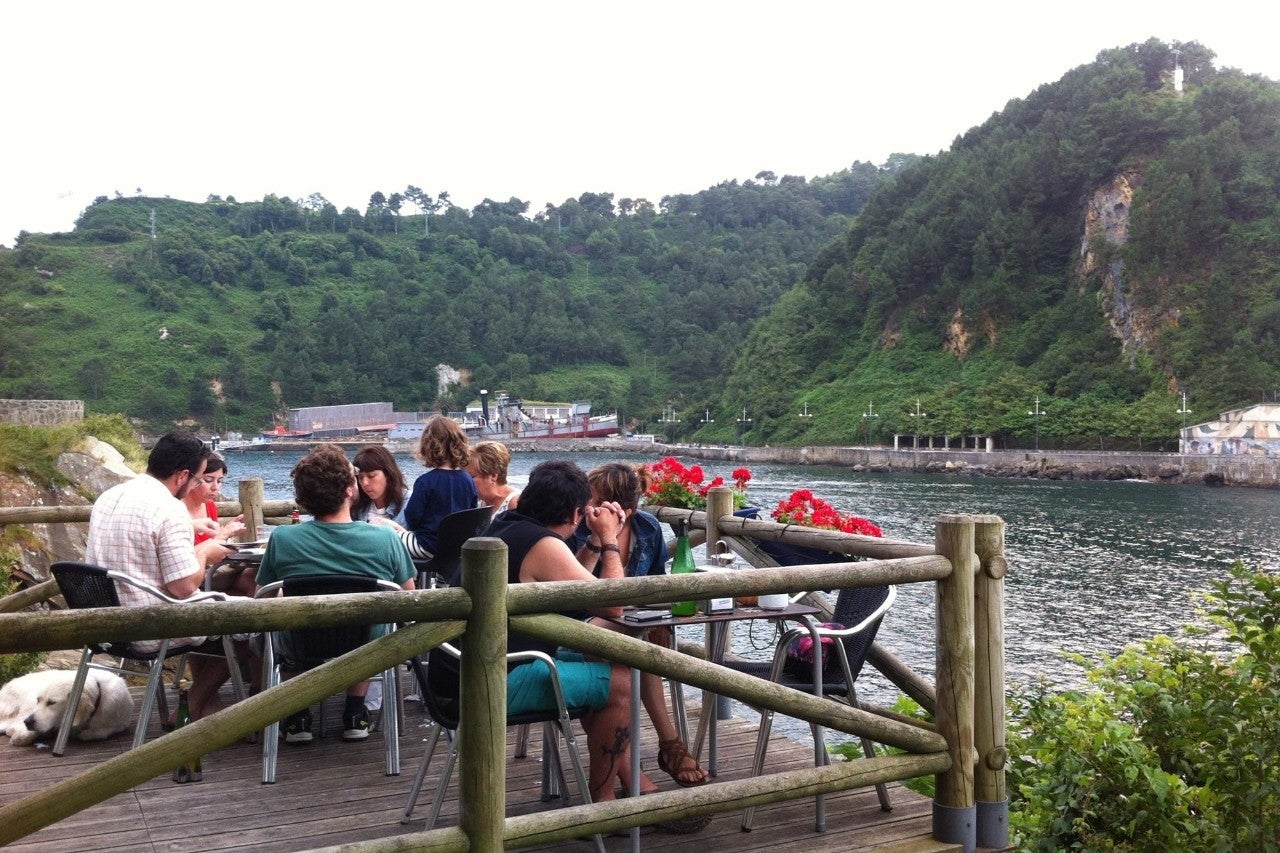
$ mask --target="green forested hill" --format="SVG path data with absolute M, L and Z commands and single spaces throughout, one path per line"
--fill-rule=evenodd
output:
M 770 173 L 652 202 L 589 192 L 531 215 L 523 201 L 486 201 L 468 212 L 414 188 L 372 193 L 367 210 L 337 210 L 321 196 L 244 203 L 213 197 L 201 204 L 146 198 L 98 199 L 69 234 L 24 235 L 0 262 L 0 396 L 81 397 L 93 411 L 121 411 L 159 425 L 190 417 L 206 428 L 256 430 L 286 407 L 388 399 L 402 410 L 459 405 L 484 386 L 542 399 L 591 398 L 599 410 L 618 408 L 641 428 L 691 440 L 840 443 L 901 433 L 996 435 L 1003 444 L 1029 443 L 1037 427 L 1044 442 L 1078 446 L 1174 446 L 1185 392 L 1192 422 L 1280 394 L 1280 84 L 1213 65 L 1213 52 L 1195 43 L 1169 45 L 1154 40 L 1111 50 L 1009 105 L 935 157 L 906 156 L 812 180 Z M 464 371 L 462 385 L 436 389 L 439 363 Z M 1182 93 L 1173 88 L 1175 62 L 1186 74 Z
M 1221 410 L 1276 397 L 1280 390 L 1280 88 L 1275 81 L 1214 68 L 1210 51 L 1197 44 L 1168 45 L 1154 41 L 1113 50 L 1028 95 L 956 140 L 950 152 L 919 161 L 874 196 L 847 233 L 827 246 L 804 278 L 743 342 L 719 406 L 745 406 L 759 439 L 836 441 L 894 432 L 981 433 L 1026 441 L 1038 422 L 1045 439 L 1086 446 L 1124 436 L 1174 446 L 1182 394 L 1187 391 L 1191 422 L 1213 418 Z M 1173 91 L 1175 60 L 1186 71 L 1184 92 Z M 809 425 L 795 415 L 806 405 L 816 415 Z M 1038 397 L 1045 416 L 1029 415 Z M 915 419 L 917 399 L 927 418 Z
M 100 198 L 85 211 L 71 234 L 22 235 L 12 251 L 0 253 L 0 396 L 83 398 L 91 411 L 124 412 L 159 426 L 190 418 L 207 429 L 259 430 L 284 408 L 347 402 L 389 401 L 405 411 L 465 403 L 479 387 L 500 388 L 534 399 L 592 399 L 598 412 L 620 407 L 625 416 L 651 420 L 674 397 L 710 398 L 736 345 L 779 296 L 801 279 L 821 245 L 842 232 L 875 188 L 912 158 L 899 156 L 883 167 L 860 163 L 834 175 L 809 180 L 763 172 L 754 179 L 662 199 L 659 210 L 649 201 L 589 192 L 529 217 L 526 202 L 487 200 L 468 212 L 410 186 L 404 193 L 373 192 L 367 211 L 338 210 L 318 194 L 301 201 L 270 196 L 251 204 L 213 197 L 200 204 L 153 198 Z M 464 384 L 437 391 L 437 364 L 463 370 Z

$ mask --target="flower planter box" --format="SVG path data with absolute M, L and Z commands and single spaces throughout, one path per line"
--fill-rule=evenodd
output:
M 782 566 L 843 562 L 855 559 L 846 555 L 826 550 L 775 541 L 752 539 L 762 552 L 769 556 Z M 734 516 L 754 520 L 759 520 L 759 507 L 746 507 L 734 512 Z

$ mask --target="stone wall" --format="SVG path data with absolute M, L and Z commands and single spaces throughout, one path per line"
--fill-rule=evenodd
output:
M 80 422 L 84 417 L 84 403 L 80 400 L 38 400 L 0 399 L 0 422 L 22 424 L 32 426 L 54 426 Z
M 1280 458 L 1219 455 L 1184 455 L 1168 453 L 1067 451 L 995 451 L 923 450 L 853 447 L 762 447 L 649 445 L 645 452 L 727 460 L 734 463 L 776 462 L 800 465 L 829 465 L 862 470 L 1000 477 L 1097 480 L 1143 479 L 1156 482 L 1240 485 L 1280 488 Z M 638 450 L 638 444 L 626 449 Z

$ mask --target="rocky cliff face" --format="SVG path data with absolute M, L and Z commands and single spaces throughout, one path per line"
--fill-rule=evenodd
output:
M 1118 175 L 1107 185 L 1097 188 L 1086 202 L 1083 230 L 1080 251 L 1080 275 L 1085 276 L 1092 274 L 1104 264 L 1107 255 L 1106 248 L 1123 246 L 1127 240 L 1130 214 L 1134 192 L 1139 182 L 1138 173 L 1123 173 Z
M 1121 341 L 1123 350 L 1131 359 L 1139 352 L 1150 351 L 1152 343 L 1161 329 L 1178 321 L 1177 314 L 1158 314 L 1142 308 L 1134 298 L 1133 284 L 1126 279 L 1123 260 L 1114 250 L 1124 245 L 1127 240 L 1134 193 L 1141 183 L 1141 173 L 1132 171 L 1116 175 L 1111 182 L 1096 189 L 1086 202 L 1078 271 L 1082 284 L 1098 282 L 1102 296 L 1102 308 L 1113 334 Z
M 66 485 L 47 485 L 38 483 L 27 476 L 0 474 L 0 506 L 87 506 L 103 491 L 136 475 L 125 463 L 119 452 L 109 445 L 91 438 L 77 450 L 62 454 L 57 461 L 57 467 L 70 483 Z M 60 560 L 83 560 L 88 523 L 24 524 L 29 535 L 16 537 L 22 556 L 16 574 L 33 583 L 50 579 L 49 566 Z

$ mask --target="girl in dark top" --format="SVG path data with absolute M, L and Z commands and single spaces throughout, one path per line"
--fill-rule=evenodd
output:
M 429 559 L 434 554 L 439 526 L 444 517 L 454 512 L 474 508 L 478 501 L 478 495 L 472 476 L 465 470 L 470 460 L 470 447 L 465 433 L 457 422 L 445 416 L 436 415 L 429 420 L 424 428 L 416 454 L 430 470 L 418 477 L 404 511 L 405 525 L 401 537 L 414 559 Z

